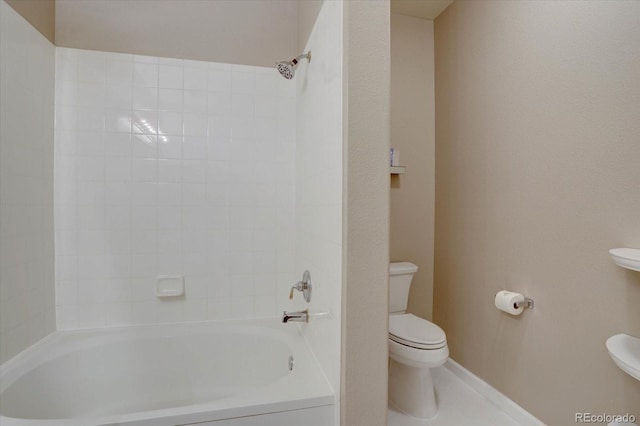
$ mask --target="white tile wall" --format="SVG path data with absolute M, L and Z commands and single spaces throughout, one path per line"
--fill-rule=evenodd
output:
M 59 329 L 148 323 L 273 316 L 278 315 L 278 286 L 290 285 L 294 265 L 295 139 L 295 85 L 283 80 L 274 69 L 70 49 L 57 47 L 56 68 L 55 195 L 56 265 L 56 309 Z M 158 300 L 155 296 L 155 280 L 158 275 L 185 275 L 186 297 L 175 300 Z
M 305 51 L 312 51 L 312 63 L 302 63 L 296 72 L 297 92 L 296 199 L 296 274 L 309 268 L 314 283 L 313 296 L 309 309 L 315 313 L 329 313 L 329 316 L 316 317 L 305 327 L 304 332 L 333 387 L 339 401 L 342 273 L 342 106 L 342 2 L 324 2 L 311 34 Z M 294 114 L 296 109 L 290 104 L 282 104 L 280 114 Z M 305 304 L 300 296 L 296 295 L 295 306 L 302 309 Z M 280 297 L 284 305 L 283 309 L 292 307 L 285 298 Z M 301 276 L 291 277 L 299 280 Z M 289 289 L 281 288 L 283 293 Z
M 53 144 L 55 47 L 2 0 L 0 0 L 0 219 L 0 364 L 55 330 L 54 294 L 53 215 Z

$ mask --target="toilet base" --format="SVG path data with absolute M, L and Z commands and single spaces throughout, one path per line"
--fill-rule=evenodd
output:
M 434 418 L 437 414 L 437 405 L 435 391 L 433 384 L 430 368 L 418 368 L 399 363 L 393 359 L 390 359 L 389 370 L 389 400 L 393 407 L 399 411 L 410 416 L 423 420 L 428 420 Z

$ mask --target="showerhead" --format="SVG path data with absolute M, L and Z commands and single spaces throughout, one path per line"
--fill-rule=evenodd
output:
M 299 63 L 299 60 L 306 58 L 310 63 L 311 57 L 311 52 L 307 52 L 309 53 L 300 55 L 296 58 L 289 61 L 285 61 L 277 62 L 276 66 L 281 75 L 285 78 L 290 80 L 294 77 L 296 69 Z
M 287 79 L 291 79 L 294 77 L 295 73 L 296 64 L 292 61 L 284 61 L 276 63 L 277 67 L 277 68 L 280 73 L 283 77 Z

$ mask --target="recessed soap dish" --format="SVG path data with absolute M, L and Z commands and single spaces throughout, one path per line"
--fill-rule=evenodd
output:
M 622 267 L 628 269 L 640 272 L 640 249 L 624 248 L 617 248 L 609 250 L 609 252 L 613 260 L 617 265 Z
M 184 278 L 181 276 L 158 276 L 157 279 L 156 296 L 159 298 L 167 298 L 183 296 L 184 294 Z

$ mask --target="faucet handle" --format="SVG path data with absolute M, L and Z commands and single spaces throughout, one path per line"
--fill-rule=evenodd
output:
M 304 293 L 305 287 L 305 283 L 301 281 L 299 282 L 298 282 L 292 286 L 289 295 L 289 299 L 292 300 L 293 298 L 293 296 L 294 290 L 303 291 Z
M 311 299 L 311 291 L 312 285 L 309 271 L 307 269 L 303 275 L 303 279 L 292 286 L 289 295 L 289 299 L 293 299 L 294 289 L 303 292 L 303 296 L 306 302 L 309 303 Z

